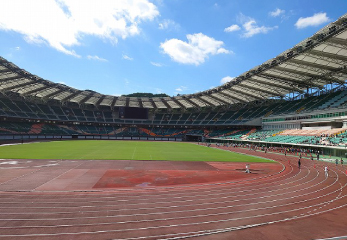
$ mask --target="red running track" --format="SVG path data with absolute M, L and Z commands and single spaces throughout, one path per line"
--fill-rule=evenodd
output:
M 1 161 L 0 170 L 0 239 L 183 239 L 187 238 L 198 239 L 315 239 L 339 236 L 347 236 L 346 216 L 347 212 L 346 168 L 330 164 L 329 178 L 325 178 L 323 170 L 324 163 L 304 159 L 300 170 L 297 166 L 297 157 L 269 153 L 257 152 L 236 148 L 224 149 L 275 159 L 280 164 L 251 164 L 251 174 L 244 173 L 244 164 L 216 163 L 184 163 L 133 161 L 93 161 L 5 160 Z M 139 170 L 143 169 L 151 174 L 145 174 Z M 126 174 L 129 170 L 133 175 Z

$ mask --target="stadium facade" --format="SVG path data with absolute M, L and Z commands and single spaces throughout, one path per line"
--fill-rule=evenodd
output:
M 345 137 L 347 126 L 347 91 L 344 86 L 347 76 L 347 13 L 336 21 L 328 25 L 310 37 L 284 52 L 260 65 L 253 68 L 221 86 L 198 93 L 179 96 L 158 98 L 112 96 L 101 94 L 91 90 L 80 90 L 46 80 L 32 74 L 5 59 L 0 57 L 0 138 L 5 142 L 10 140 L 55 138 L 64 139 L 129 139 L 152 140 L 201 140 L 205 138 L 221 141 L 247 141 L 255 143 L 302 145 L 333 149 L 333 153 L 339 155 L 344 154 L 347 141 Z M 297 136 L 295 142 L 287 136 Z M 280 138 L 284 133 L 288 138 Z M 298 131 L 285 132 L 290 129 Z M 276 140 L 270 139 L 277 136 Z

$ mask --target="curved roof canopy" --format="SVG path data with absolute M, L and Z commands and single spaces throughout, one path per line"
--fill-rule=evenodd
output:
M 35 97 L 44 101 L 55 100 L 61 102 L 74 103 L 87 105 L 111 107 L 136 107 L 154 109 L 184 109 L 225 106 L 240 103 L 247 103 L 259 100 L 264 100 L 274 97 L 281 97 L 293 92 L 303 93 L 307 88 L 322 88 L 327 84 L 331 83 L 344 84 L 347 77 L 347 13 L 336 21 L 328 25 L 310 37 L 272 59 L 242 74 L 224 85 L 198 93 L 173 97 L 155 98 L 117 97 L 98 93 L 88 90 L 78 90 L 62 84 L 57 84 L 34 75 L 18 67 L 0 56 L 0 93 L 16 93 L 24 97 Z

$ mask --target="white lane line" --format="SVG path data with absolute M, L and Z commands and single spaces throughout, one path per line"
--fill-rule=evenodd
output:
M 123 229 L 105 230 L 94 231 L 76 232 L 53 233 L 35 234 L 36 233 L 30 234 L 19 234 L 15 235 L 11 234 L 7 235 L 0 235 L 0 237 L 17 237 L 50 236 L 76 235 L 85 234 L 109 233 L 123 232 L 128 231 L 136 231 L 156 229 L 169 228 L 175 227 L 192 226 L 205 224 L 216 223 L 235 221 L 251 218 L 259 218 L 267 216 L 276 215 L 296 211 L 303 209 L 309 208 L 308 206 L 303 208 L 299 208 L 294 210 L 290 210 L 273 213 L 257 215 L 253 216 L 246 217 L 242 217 L 220 220 L 216 220 L 194 223 L 187 223 L 167 225 L 155 226 L 136 228 Z M 296 216 L 278 220 L 250 225 L 245 225 L 249 227 L 259 226 L 267 224 L 271 224 L 305 217 L 309 216 L 308 214 L 303 216 Z M 338 209 L 347 206 L 347 203 L 337 207 L 316 213 L 310 215 L 314 215 Z M 234 227 L 233 230 L 240 230 L 234 228 L 241 228 L 239 227 Z M 124 238 L 127 239 L 137 239 L 135 238 Z M 213 234 L 212 229 L 210 234 Z
M 54 218 L 34 219 L 0 219 L 2 221 L 48 221 L 65 220 L 69 220 L 82 219 L 83 217 L 79 217 L 75 218 Z M 270 201 L 260 202 L 255 202 L 246 204 L 242 204 L 230 206 L 227 207 L 238 207 L 242 206 L 243 207 L 253 205 L 268 203 L 271 203 L 285 200 L 292 199 L 303 196 L 302 194 L 301 196 L 297 196 L 288 198 L 280 199 L 275 199 Z M 325 197 L 336 192 L 340 191 L 340 188 L 332 192 L 313 198 L 311 199 L 318 199 L 324 197 Z M 178 208 L 183 206 L 170 206 L 167 208 Z M 104 218 L 102 217 L 85 217 L 86 218 Z M 140 214 L 134 214 L 130 216 L 140 216 Z M 301 202 L 306 202 L 311 200 L 301 200 L 303 201 L 298 201 Z M 151 210 L 154 208 L 147 208 Z M 316 191 L 312 193 L 315 193 L 319 191 Z M 305 194 L 303 195 L 307 195 L 309 194 Z M 184 212 L 186 211 L 181 211 Z
M 175 197 L 165 198 L 155 198 L 156 201 L 161 200 L 159 201 L 166 202 L 168 201 L 173 202 L 172 199 L 188 199 L 183 201 L 193 201 L 186 198 L 193 198 L 194 201 L 198 196 L 199 200 L 204 200 L 204 197 L 205 198 L 209 200 L 213 199 L 228 198 L 236 198 L 238 197 L 251 195 L 253 196 L 259 194 L 263 194 L 265 193 L 260 190 L 271 188 L 269 187 L 265 187 L 267 188 L 261 188 L 244 191 L 232 192 L 233 196 L 232 194 L 230 197 L 230 192 L 227 192 L 223 191 L 222 193 L 216 194 L 204 194 L 200 195 L 198 194 Z M 278 188 L 274 190 L 266 191 L 266 193 L 270 193 L 274 192 L 287 190 L 293 188 L 297 188 L 295 187 L 300 186 L 302 185 L 301 183 L 296 185 L 284 188 Z M 138 200 L 133 198 L 131 199 L 116 199 L 112 201 L 125 202 L 129 202 L 136 201 Z M 46 198 L 44 204 L 58 204 L 63 203 L 67 204 L 72 203 L 76 203 L 76 202 L 54 202 L 46 201 Z M 0 202 L 0 204 L 23 204 L 23 202 L 16 202 L 13 201 L 9 202 Z M 108 201 L 86 201 L 84 197 L 82 200 L 85 202 L 92 203 L 104 203 Z M 312 181 L 316 180 L 317 176 L 318 178 L 319 173 L 317 171 L 317 175 L 312 179 L 303 183 L 304 184 L 308 184 Z M 148 199 L 142 197 L 140 200 L 145 202 L 147 203 L 149 202 L 154 200 L 150 198 Z M 308 170 L 308 174 L 302 178 L 299 179 L 292 182 L 293 183 L 298 181 L 303 180 L 309 176 L 310 172 Z M 250 194 L 236 195 L 234 195 L 234 194 L 239 192 L 251 192 Z M 227 195 L 226 197 L 222 197 L 220 196 L 224 196 Z M 74 201 L 78 200 L 74 199 Z M 253 191 L 258 191 L 256 192 Z M 210 197 L 215 197 L 213 198 Z
M 69 169 L 61 174 L 57 176 L 42 184 L 33 189 L 32 191 L 34 191 L 38 188 L 58 178 L 70 171 L 77 168 L 78 167 L 85 163 L 86 162 L 82 162 L 82 163 L 74 167 Z M 1 205 L 3 203 L 1 202 L 0 202 Z
M 216 216 L 228 215 L 238 213 L 250 212 L 271 209 L 288 206 L 310 201 L 324 197 L 340 191 L 339 189 L 328 194 L 311 199 L 307 199 L 291 203 L 274 206 L 257 208 L 227 212 L 219 213 L 215 213 L 194 215 L 178 217 L 170 217 L 154 219 L 132 220 L 128 221 L 108 222 L 97 223 L 85 224 L 75 224 L 53 225 L 42 225 L 22 226 L 4 227 L 0 227 L 0 229 L 11 229 L 34 228 L 46 228 L 69 227 L 92 226 L 122 224 L 136 223 L 174 220 L 197 218 Z M 31 220 L 43 221 L 54 220 L 52 221 L 63 220 L 72 220 L 108 218 L 128 217 L 149 215 L 147 214 L 133 214 L 131 215 L 116 215 L 112 216 L 110 215 L 106 216 L 90 217 L 66 218 L 42 219 L 33 219 Z M 328 203 L 347 197 L 346 195 L 342 197 L 337 197 L 332 200 L 330 200 L 313 205 L 308 206 L 300 208 L 297 210 L 301 210 L 305 208 L 310 208 L 323 205 L 324 207 Z M 179 213 L 177 212 L 185 213 L 189 211 L 178 211 L 174 213 Z M 156 215 L 162 215 L 166 213 L 153 213 Z M 207 209 L 200 209 L 194 211 L 202 211 Z M 13 219 L 17 221 L 21 221 L 21 219 Z M 169 212 L 167 213 L 171 214 L 174 212 Z M 12 222 L 12 219 L 7 220 Z M 243 206 L 242 204 L 237 206 Z M 229 207 L 235 207 L 234 205 Z M 294 212 L 296 209 L 292 209 Z M 305 215 L 302 212 L 301 215 Z M 215 210 L 216 208 L 211 209 Z M 28 219 L 24 219 L 25 221 Z
M 169 202 L 170 204 L 174 204 L 190 202 L 194 202 L 194 204 L 184 205 L 179 205 L 182 206 L 186 206 L 209 205 L 214 204 L 238 202 L 248 200 L 256 200 L 260 197 L 255 197 L 254 198 L 250 198 L 230 200 L 226 201 L 196 203 L 197 199 L 185 200 L 171 201 Z M 267 198 L 281 196 L 302 191 L 305 191 L 311 188 L 319 185 L 327 180 L 328 179 L 324 179 L 323 181 L 311 186 L 297 190 L 294 191 L 277 194 L 269 195 L 265 197 L 261 197 L 262 198 Z M 56 208 L 66 208 L 64 209 L 71 208 L 92 208 L 109 207 L 116 206 L 119 204 L 115 203 L 115 205 L 108 205 L 96 206 L 91 205 L 77 206 L 78 207 L 73 206 L 55 207 Z M 131 203 L 127 204 L 127 206 L 136 205 L 134 206 L 143 205 L 151 205 L 168 204 L 168 203 L 167 201 L 157 202 L 149 202 L 145 201 L 144 203 Z M 46 208 L 50 208 L 53 206 L 47 207 L 32 207 L 28 206 L 24 207 L 19 206 L 15 208 L 26 208 L 24 209 L 30 208 L 35 209 L 39 208 L 42 209 Z M 334 184 L 338 180 L 335 180 L 332 184 L 313 192 L 313 193 L 317 192 L 322 191 L 327 188 L 334 185 Z M 209 197 L 208 200 L 220 200 L 221 198 L 221 197 L 217 197 L 213 198 Z M 170 206 L 160 207 L 152 207 L 156 209 L 159 208 L 167 208 L 174 207 L 171 205 Z M 234 197 L 236 196 L 232 195 L 228 197 L 222 197 L 223 198 L 225 199 L 232 198 L 236 198 Z M 70 202 L 57 202 L 60 204 L 67 204 Z M 311 193 L 305 193 L 307 194 L 298 195 L 300 196 L 304 196 Z M 0 209 L 5 208 L 9 208 L 0 206 Z M 76 202 L 75 202 L 71 202 L 69 203 L 76 204 Z M 240 197 L 245 195 L 239 195 L 239 197 Z M 21 202 L 17 204 L 24 204 Z M 246 194 L 249 195 L 253 195 L 251 194 Z M 52 203 L 47 203 L 50 204 L 54 204 Z M 103 203 L 105 202 L 101 202 L 99 203 Z

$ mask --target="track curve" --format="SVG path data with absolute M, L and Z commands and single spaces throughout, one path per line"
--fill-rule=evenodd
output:
M 271 153 L 255 152 L 244 149 L 231 149 L 236 151 L 277 160 L 281 165 L 280 170 L 268 174 L 226 181 L 153 187 L 116 189 L 103 189 L 99 191 L 41 191 L 42 186 L 46 184 L 48 178 L 36 179 L 36 187 L 29 191 L 11 189 L 11 180 L 4 178 L 0 183 L 1 194 L 0 203 L 0 239 L 183 239 L 187 238 L 212 239 L 249 239 L 256 236 L 257 239 L 313 239 L 347 235 L 347 231 L 343 220 L 347 210 L 347 179 L 344 166 L 329 165 L 330 171 L 328 179 L 324 175 L 323 167 L 326 163 L 308 160 L 304 160 L 301 169 L 297 168 L 296 157 Z M 24 168 L 20 175 L 11 177 L 17 180 L 34 172 L 39 172 L 41 168 L 35 170 Z M 55 180 L 69 173 L 66 168 L 55 168 L 56 174 Z M 63 163 L 76 170 L 81 163 L 77 161 Z M 32 183 L 22 183 L 32 186 Z

